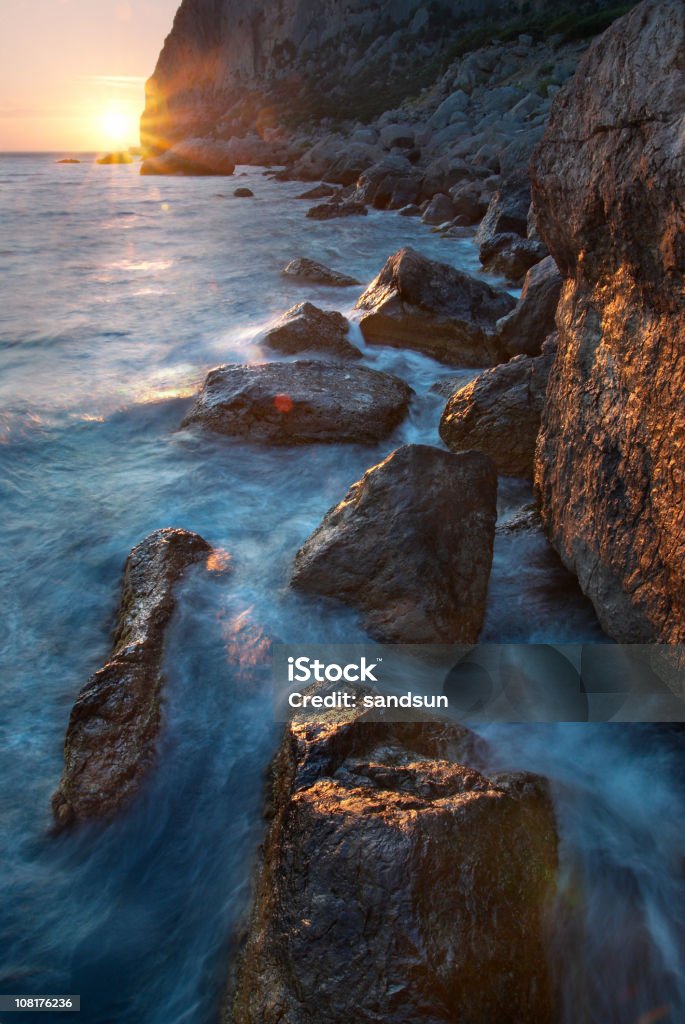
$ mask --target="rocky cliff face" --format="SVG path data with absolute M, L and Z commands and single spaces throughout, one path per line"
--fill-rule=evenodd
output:
M 356 118 L 360 113 L 343 102 L 357 84 L 361 99 L 368 99 L 370 91 L 387 97 L 386 107 L 397 101 L 395 84 L 401 80 L 406 90 L 413 81 L 417 90 L 432 83 L 439 70 L 434 61 L 451 50 L 466 52 L 468 39 L 481 46 L 495 22 L 507 22 L 525 12 L 528 18 L 541 11 L 553 15 L 560 11 L 557 0 L 492 0 L 484 5 L 481 0 L 389 0 L 381 5 L 371 0 L 274 0 L 261 4 L 239 0 L 183 0 L 147 86 L 146 107 L 141 124 L 141 138 L 147 153 L 157 152 L 182 138 L 213 135 L 226 139 L 253 131 L 268 141 L 283 121 L 322 111 L 322 99 L 340 97 L 332 106 L 336 118 Z M 605 0 L 593 0 L 587 8 L 602 6 Z M 477 43 L 474 28 L 484 34 Z
M 645 0 L 594 44 L 553 107 L 550 125 L 533 163 L 533 192 L 539 229 L 566 279 L 558 311 L 559 350 L 551 375 L 537 453 L 537 480 L 544 519 L 551 539 L 595 605 L 603 626 L 616 640 L 684 642 L 685 636 L 685 289 L 685 7 L 680 0 Z

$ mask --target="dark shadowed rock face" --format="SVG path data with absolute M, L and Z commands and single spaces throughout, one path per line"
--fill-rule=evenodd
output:
M 547 917 L 554 895 L 557 858 L 555 823 L 544 780 L 526 773 L 487 777 L 459 762 L 473 753 L 473 737 L 466 730 L 432 721 L 413 723 L 368 722 L 356 711 L 314 722 L 292 721 L 272 767 L 271 819 L 256 889 L 255 904 L 232 995 L 224 1015 L 225 1024 L 445 1024 L 555 1024 L 558 1018 L 547 959 Z
M 276 444 L 329 443 L 374 443 L 386 437 L 405 418 L 413 392 L 411 388 L 396 376 L 362 367 L 301 360 L 290 363 L 271 363 L 247 366 L 240 364 L 222 366 L 210 371 L 194 406 L 181 426 L 197 425 L 217 433 L 243 437 L 252 441 Z
M 556 310 L 561 291 L 562 280 L 553 257 L 548 256 L 527 272 L 519 302 L 513 311 L 498 322 L 497 326 L 501 348 L 510 356 L 522 354 L 535 356 L 539 354 L 544 340 L 554 330 Z
M 554 357 L 554 339 L 550 339 L 541 355 L 535 358 L 520 356 L 483 373 L 473 381 L 456 391 L 447 403 L 440 422 L 440 437 L 452 451 L 478 450 L 489 456 L 501 475 L 533 477 L 535 449 L 550 368 Z
M 557 98 L 548 130 L 533 160 L 534 196 L 539 230 L 566 279 L 557 316 L 561 344 L 550 378 L 537 457 L 537 478 L 543 517 L 551 539 L 592 600 L 603 627 L 620 641 L 685 641 L 685 487 L 683 451 L 685 432 L 685 295 L 682 276 L 685 269 L 685 5 L 675 0 L 647 0 L 610 28 L 588 51 L 574 79 Z
M 356 308 L 361 311 L 360 327 L 367 342 L 416 349 L 444 363 L 458 365 L 486 365 L 498 362 L 500 357 L 495 337 L 495 322 L 514 307 L 515 300 L 504 291 L 499 291 L 445 264 L 430 260 L 410 248 L 403 248 L 389 258 L 381 271 L 359 299 Z
M 388 642 L 476 642 L 484 616 L 496 515 L 497 474 L 490 460 L 476 452 L 458 456 L 426 445 L 409 445 L 399 448 L 355 483 L 338 505 L 331 509 L 297 554 L 291 582 L 295 587 L 339 600 L 358 609 L 370 636 Z
M 264 343 L 270 348 L 289 355 L 305 352 L 315 352 L 341 359 L 357 359 L 361 357 L 361 351 L 348 340 L 348 320 L 338 311 L 325 311 L 305 301 L 289 309 L 273 328 L 264 335 Z
M 178 143 L 162 155 L 148 157 L 141 166 L 141 175 L 164 175 L 221 176 L 232 175 L 234 171 L 234 161 L 230 150 L 225 143 L 202 139 L 189 139 Z
M 348 275 L 336 271 L 308 258 L 299 258 L 289 262 L 283 270 L 283 275 L 324 285 L 339 287 L 346 287 L 361 284 L 358 280 Z
M 348 201 L 341 202 L 330 202 L 319 204 L 309 209 L 306 216 L 310 219 L 323 220 L 327 220 L 353 216 L 365 216 L 368 212 L 366 207 L 363 202 Z
M 513 284 L 520 284 L 530 269 L 548 255 L 547 247 L 541 241 L 520 237 L 515 233 L 494 236 L 491 240 L 482 243 L 480 247 L 480 258 L 483 268 L 493 273 L 500 274 Z
M 56 826 L 60 829 L 94 817 L 109 816 L 134 794 L 154 760 L 161 719 L 161 703 L 163 686 L 162 659 L 165 632 L 175 607 L 174 588 L 188 567 L 207 558 L 212 549 L 199 535 L 180 529 L 163 529 L 154 532 L 132 550 L 126 563 L 111 657 L 87 682 L 72 709 L 65 739 L 63 775 L 52 802 Z

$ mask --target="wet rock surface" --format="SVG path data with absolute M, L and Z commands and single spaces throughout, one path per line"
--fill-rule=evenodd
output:
M 685 302 L 683 284 L 685 265 L 685 156 L 683 126 L 685 103 L 685 6 L 680 2 L 646 0 L 613 26 L 588 50 L 576 76 L 556 99 L 549 128 L 533 161 L 533 191 L 539 229 L 565 279 L 557 317 L 560 339 L 543 414 L 536 472 L 543 518 L 551 540 L 592 601 L 605 631 L 622 642 L 685 641 L 685 484 L 683 476 Z
M 283 270 L 283 275 L 324 285 L 339 287 L 347 287 L 361 284 L 358 280 L 350 276 L 332 269 L 322 264 L 307 258 L 298 258 L 289 262 Z
M 537 357 L 519 356 L 484 373 L 452 395 L 445 408 L 440 421 L 440 437 L 452 451 L 478 450 L 489 456 L 501 475 L 532 477 L 534 472 L 535 450 L 549 374 L 555 351 L 555 339 L 551 338 L 544 346 L 543 354 Z
M 387 642 L 424 643 L 475 642 L 483 624 L 496 516 L 496 472 L 491 460 L 478 453 L 455 455 L 427 445 L 407 445 L 400 448 L 354 483 L 340 503 L 330 510 L 296 555 L 291 585 L 308 592 L 330 597 L 359 609 L 364 627 L 373 638 Z
M 175 607 L 174 589 L 190 566 L 207 559 L 212 549 L 199 535 L 182 529 L 156 530 L 130 552 L 125 568 L 111 656 L 105 665 L 91 676 L 77 698 L 71 713 L 65 739 L 63 776 L 51 802 L 56 826 L 59 830 L 96 817 L 109 817 L 132 798 L 155 759 L 156 744 L 161 725 L 164 678 L 162 668 L 164 637 Z
M 318 353 L 340 359 L 361 359 L 362 352 L 348 340 L 349 323 L 343 315 L 336 311 L 325 311 L 306 301 L 293 307 L 264 335 L 264 343 L 270 348 L 283 354 L 291 355 L 301 353 Z
M 146 175 L 230 176 L 234 172 L 235 164 L 231 151 L 225 143 L 198 138 L 180 141 L 161 155 L 149 156 L 141 166 L 141 174 Z
M 360 297 L 355 308 L 360 311 L 360 326 L 366 341 L 371 344 L 382 344 L 416 349 L 444 363 L 456 365 L 486 365 L 498 362 L 500 355 L 495 335 L 495 322 L 514 308 L 516 302 L 510 295 L 449 266 L 429 259 L 410 248 L 403 248 L 389 258 L 379 274 Z
M 543 779 L 519 772 L 488 777 L 461 762 L 473 758 L 474 738 L 466 729 L 437 722 L 367 722 L 359 711 L 329 713 L 315 722 L 293 719 L 272 766 L 270 781 L 270 823 L 256 887 L 254 907 L 236 978 L 222 1019 L 229 1024 L 342 1024 L 343 1020 L 366 1024 L 437 1024 L 448 1020 L 474 1024 L 555 1024 L 559 1017 L 547 959 L 547 916 L 554 897 L 557 845 L 554 817 Z
M 250 441 L 273 444 L 336 443 L 371 444 L 387 437 L 406 415 L 413 392 L 409 386 L 395 376 L 363 367 L 343 365 L 310 360 L 298 360 L 293 362 L 250 365 L 237 364 L 222 366 L 210 371 L 194 406 L 182 423 L 183 427 L 196 426 L 221 434 L 238 436 Z
M 539 354 L 545 338 L 554 331 L 556 310 L 561 292 L 562 280 L 553 257 L 548 256 L 527 272 L 519 302 L 514 309 L 497 323 L 499 342 L 505 353 L 512 356 L 522 354 L 534 356 Z

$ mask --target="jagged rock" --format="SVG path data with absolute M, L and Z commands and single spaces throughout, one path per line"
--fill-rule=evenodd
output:
M 337 187 L 325 184 L 321 184 L 300 194 L 295 198 L 311 200 L 330 198 L 336 195 L 340 191 Z
M 543 260 L 550 253 L 543 242 L 521 237 L 512 233 L 492 236 L 480 244 L 479 256 L 483 267 L 491 272 L 501 274 L 514 284 L 520 283 L 531 267 Z
M 270 823 L 262 855 L 251 918 L 233 992 L 223 1018 L 226 1024 L 342 1024 L 435 1024 L 448 1021 L 490 1024 L 555 1024 L 559 1011 L 550 969 L 548 923 L 556 891 L 557 843 L 553 810 L 544 779 L 524 772 L 486 776 L 460 762 L 473 758 L 474 739 L 466 730 L 433 720 L 411 723 L 371 722 L 357 709 L 320 715 L 316 722 L 297 717 L 290 724 L 270 772 Z
M 408 204 L 417 202 L 420 193 L 421 173 L 415 169 L 406 156 L 396 155 L 389 155 L 360 174 L 358 184 L 358 200 L 368 203 L 379 209 L 399 209 Z
M 332 598 L 359 609 L 365 629 L 378 641 L 408 643 L 472 643 L 477 640 L 484 616 L 496 515 L 497 474 L 491 461 L 476 452 L 458 456 L 426 445 L 407 445 L 398 449 L 354 483 L 339 505 L 330 510 L 296 555 L 292 578 L 294 587 Z
M 175 607 L 174 589 L 189 566 L 206 559 L 213 549 L 197 534 L 181 529 L 162 529 L 151 534 L 131 551 L 125 566 L 121 597 L 110 658 L 86 683 L 72 709 L 65 739 L 63 776 L 51 802 L 57 830 L 97 817 L 109 817 L 134 795 L 154 760 L 157 741 L 161 725 L 161 705 L 164 683 L 162 661 L 165 632 Z
M 528 214 L 531 201 L 530 182 L 518 179 L 504 184 L 492 196 L 487 211 L 476 235 L 475 242 L 481 251 L 483 246 L 491 245 L 494 238 L 501 235 L 516 235 L 527 238 Z M 481 261 L 483 262 L 482 250 Z
M 176 144 L 161 155 L 148 157 L 141 165 L 141 175 L 178 175 L 201 176 L 209 175 L 224 176 L 232 175 L 235 167 L 233 158 L 225 143 L 200 138 L 185 140 Z
M 535 449 L 549 373 L 554 356 L 554 339 L 550 339 L 540 356 L 530 357 L 521 355 L 484 373 L 454 393 L 447 403 L 440 421 L 440 435 L 444 443 L 454 452 L 473 450 L 481 451 L 492 459 L 503 476 L 533 476 Z
M 254 197 L 254 192 L 250 188 L 244 187 L 240 187 L 234 190 L 234 196 L 240 198 L 247 198 Z
M 463 181 L 470 181 L 479 176 L 484 176 L 479 168 L 475 168 L 465 160 L 455 157 L 440 156 L 433 160 L 426 166 L 421 182 L 421 192 L 424 197 L 431 198 L 438 193 L 449 193 L 454 186 Z
M 544 339 L 554 330 L 556 309 L 561 292 L 562 280 L 553 257 L 549 256 L 528 271 L 524 283 L 520 299 L 515 308 L 497 323 L 500 346 L 510 356 L 521 354 L 536 355 L 540 352 Z
M 290 277 L 324 285 L 338 287 L 347 287 L 361 284 L 358 280 L 350 276 L 334 270 L 308 258 L 298 258 L 289 262 L 283 270 L 284 275 Z
M 307 301 L 293 307 L 284 314 L 275 326 L 264 335 L 264 343 L 270 348 L 285 354 L 290 355 L 306 352 L 315 352 L 343 359 L 359 359 L 362 354 L 359 349 L 348 340 L 349 321 L 338 311 L 323 311 Z
M 685 136 L 682 129 L 685 106 L 685 5 L 675 0 L 644 0 L 592 45 L 571 81 L 555 99 L 549 128 L 532 163 L 534 194 L 539 230 L 566 279 L 558 311 L 559 351 L 551 372 L 538 450 L 536 474 L 543 519 L 552 542 L 593 602 L 603 628 L 619 642 L 685 642 L 685 495 L 683 451 L 685 432 L 685 292 L 682 285 L 685 268 Z
M 512 297 L 445 264 L 430 260 L 410 248 L 403 248 L 389 258 L 380 273 L 361 296 L 355 308 L 361 311 L 360 327 L 368 343 L 414 348 L 444 363 L 456 365 L 486 365 L 499 361 L 499 352 L 494 334 L 496 321 L 514 307 L 516 301 Z
M 463 181 L 449 189 L 455 216 L 463 216 L 468 224 L 474 224 L 481 220 L 487 210 L 489 199 L 482 179 L 473 181 Z
M 366 216 L 368 212 L 366 206 L 361 202 L 348 201 L 342 202 L 331 202 L 316 205 L 308 210 L 306 216 L 311 219 L 324 220 L 353 216 Z
M 217 433 L 242 437 L 255 442 L 290 445 L 308 443 L 349 443 L 372 444 L 388 436 L 406 416 L 413 390 L 397 377 L 359 366 L 351 367 L 316 361 L 299 360 L 289 363 L 271 363 L 255 365 L 225 365 L 210 371 L 192 409 L 182 423 L 183 428 L 195 425 Z
M 431 200 L 422 217 L 423 222 L 432 225 L 440 225 L 452 220 L 456 213 L 454 206 L 449 196 L 442 193 L 437 193 Z

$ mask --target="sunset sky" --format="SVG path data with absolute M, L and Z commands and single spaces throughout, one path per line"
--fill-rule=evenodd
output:
M 161 45 L 170 28 L 180 0 L 0 0 L 0 151 L 57 151 L 110 150 L 138 143 L 138 119 L 144 103 L 144 80 L 152 73 Z

